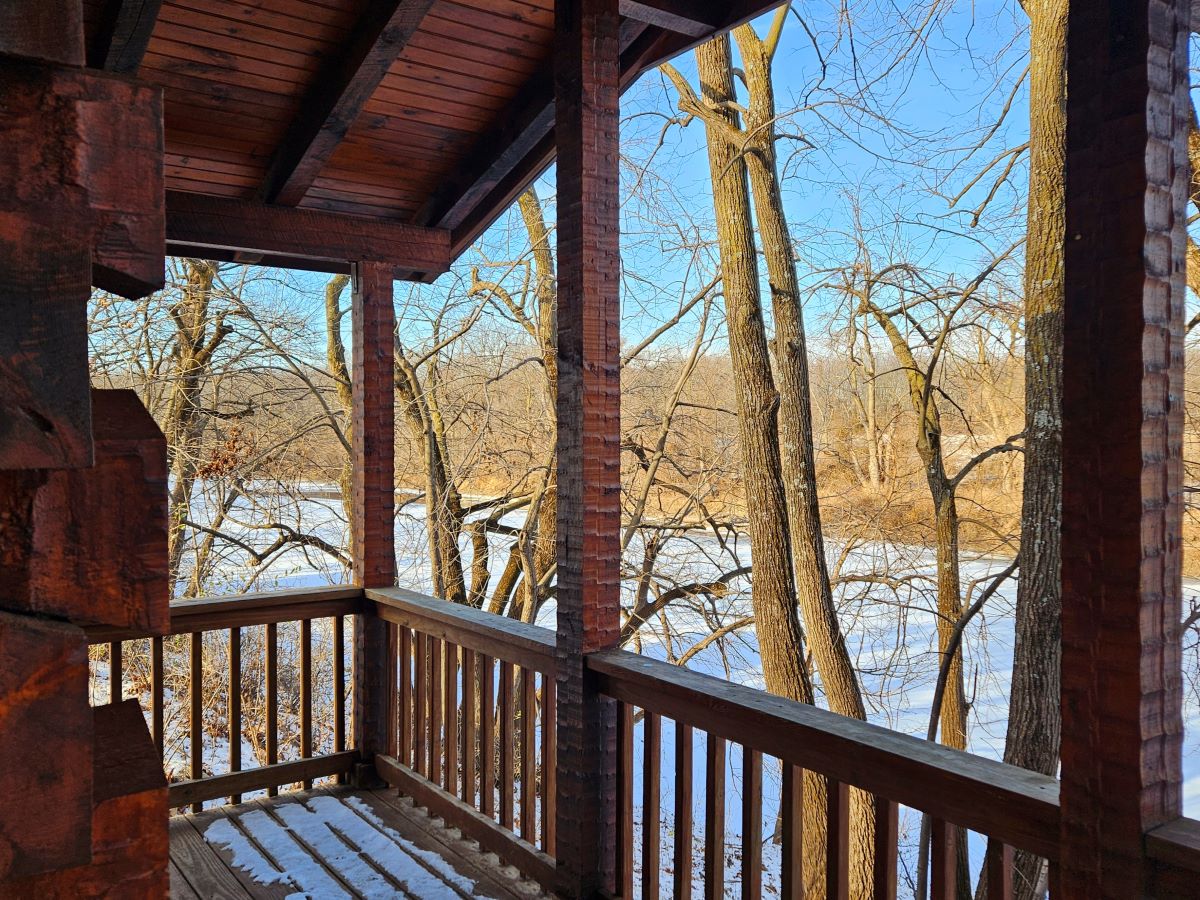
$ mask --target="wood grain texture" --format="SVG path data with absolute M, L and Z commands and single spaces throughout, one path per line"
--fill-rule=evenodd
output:
M 87 62 L 90 67 L 125 74 L 135 74 L 140 66 L 162 7 L 162 0 L 105 0 L 101 21 L 88 41 Z
M 620 591 L 620 420 L 618 95 L 619 91 L 619 18 L 616 0 L 586 0 L 557 7 L 554 56 L 556 129 L 561 138 L 558 171 L 558 420 L 557 592 L 558 782 L 557 841 L 561 893 L 583 897 L 614 887 L 615 771 L 615 713 L 612 703 L 594 690 L 585 672 L 584 654 L 615 646 L 619 631 Z
M 0 881 L 82 864 L 90 860 L 93 775 L 93 727 L 87 692 L 88 678 L 86 638 L 81 630 L 70 625 L 23 615 L 0 613 L 0 717 L 4 738 L 0 743 Z M 32 816 L 30 803 L 36 803 L 37 814 Z
M 84 39 L 82 5 L 78 0 L 37 0 L 37 2 L 8 2 L 0 5 L 0 52 L 51 63 L 79 66 L 84 62 Z
M 1181 808 L 1182 688 L 1180 640 L 1184 262 L 1188 167 L 1185 142 L 1191 113 L 1187 89 L 1188 3 L 1165 0 L 1101 1 L 1069 4 L 1067 46 L 1068 63 L 1063 391 L 1062 629 L 1062 796 L 1060 897 L 1141 897 L 1148 889 L 1149 868 L 1143 853 L 1143 832 L 1178 816 Z M 1098 182 L 1120 187 L 1097 193 Z

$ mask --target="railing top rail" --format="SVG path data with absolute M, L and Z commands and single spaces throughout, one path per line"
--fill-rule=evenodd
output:
M 375 602 L 378 615 L 384 619 L 451 642 L 472 650 L 546 674 L 555 672 L 556 634 L 551 630 L 463 605 L 444 601 L 402 588 L 391 587 L 365 590 L 366 600 Z
M 626 651 L 614 650 L 588 656 L 587 667 L 599 675 L 602 693 L 661 714 L 808 769 L 1052 859 L 1058 858 L 1059 830 L 1058 780 L 940 745 Z
M 363 589 L 352 585 L 307 588 L 176 601 L 170 604 L 171 626 L 168 636 L 236 627 L 247 627 L 312 618 L 319 618 L 357 613 L 362 610 Z M 90 643 L 140 639 L 151 635 L 116 628 L 96 626 L 86 629 Z

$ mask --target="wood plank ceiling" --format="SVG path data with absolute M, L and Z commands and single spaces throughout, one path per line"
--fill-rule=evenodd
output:
M 89 66 L 133 74 L 164 89 L 165 161 L 169 208 L 173 191 L 338 213 L 450 230 L 452 256 L 468 246 L 553 158 L 552 44 L 555 0 L 85 0 Z M 620 0 L 624 22 L 622 70 L 626 86 L 644 70 L 714 33 L 776 4 L 777 0 Z

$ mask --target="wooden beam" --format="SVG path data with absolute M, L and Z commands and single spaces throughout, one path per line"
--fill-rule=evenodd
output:
M 557 786 L 557 853 L 561 895 L 586 898 L 614 890 L 616 753 L 616 717 L 613 701 L 600 695 L 586 671 L 585 654 L 615 647 L 620 632 L 620 518 L 619 153 L 620 31 L 617 0 L 582 0 L 557 6 L 554 50 L 556 131 L 560 136 L 558 168 L 558 262 L 559 268 L 557 450 L 558 478 L 557 541 Z
M 87 62 L 90 67 L 123 74 L 134 74 L 138 71 L 145 54 L 162 5 L 162 0 L 108 0 L 87 50 Z
M 333 264 L 344 268 L 350 260 L 369 259 L 387 263 L 395 277 L 408 277 L 415 273 L 437 275 L 449 267 L 449 234 L 446 230 L 421 228 L 393 221 L 220 198 L 207 195 L 168 191 L 166 200 L 167 242 L 172 251 L 195 255 L 217 252 L 261 254 L 264 262 L 271 257 L 282 257 L 309 264 L 322 272 Z
M 1143 833 L 1181 814 L 1181 515 L 1187 158 L 1189 9 L 1186 0 L 1095 0 L 1068 3 L 1068 61 L 1063 386 L 1061 869 L 1060 897 L 1137 897 L 1149 895 L 1149 869 Z
M 352 432 L 353 466 L 352 554 L 355 585 L 394 586 L 396 575 L 394 532 L 395 479 L 394 468 L 394 320 L 392 270 L 381 263 L 356 263 L 352 277 L 353 395 Z M 354 699 L 352 726 L 354 745 L 368 765 L 377 755 L 395 755 L 396 731 L 395 702 L 397 671 L 393 627 L 368 610 L 354 618 Z
M 275 153 L 259 193 L 259 200 L 291 206 L 299 204 L 361 111 L 432 6 L 434 0 L 370 0 L 345 52 L 320 73 Z
M 683 34 L 695 38 L 710 36 L 719 30 L 721 17 L 718 4 L 701 2 L 693 0 L 620 0 L 620 13 L 624 17 L 666 30 Z
M 7 0 L 0 4 L 0 53 L 71 66 L 82 66 L 84 61 L 84 38 L 82 0 Z

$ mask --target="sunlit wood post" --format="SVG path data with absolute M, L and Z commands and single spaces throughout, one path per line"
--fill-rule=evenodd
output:
M 615 809 L 615 717 L 612 702 L 600 696 L 585 671 L 585 654 L 615 646 L 619 631 L 620 495 L 619 444 L 620 418 L 619 347 L 618 0 L 582 0 L 556 4 L 555 66 L 556 130 L 558 137 L 558 425 L 557 684 L 558 688 L 557 853 L 560 890 L 565 897 L 590 897 L 613 888 Z
M 354 265 L 352 274 L 353 406 L 353 506 L 352 545 L 355 584 L 374 588 L 394 585 L 396 576 L 394 540 L 394 435 L 393 364 L 394 343 L 393 266 L 368 261 Z M 353 743 L 368 768 L 376 755 L 395 755 L 396 731 L 395 723 L 396 663 L 392 626 L 372 614 L 359 614 L 354 621 L 354 702 L 352 718 Z M 373 780 L 373 769 L 367 768 L 359 777 Z
M 1182 733 L 1180 652 L 1184 261 L 1187 188 L 1187 6 L 1185 0 L 1072 0 L 1069 11 L 1066 188 L 1062 557 L 1062 863 L 1053 890 L 1057 897 L 1124 898 L 1148 896 L 1150 872 L 1144 856 L 1144 832 L 1180 814 Z

